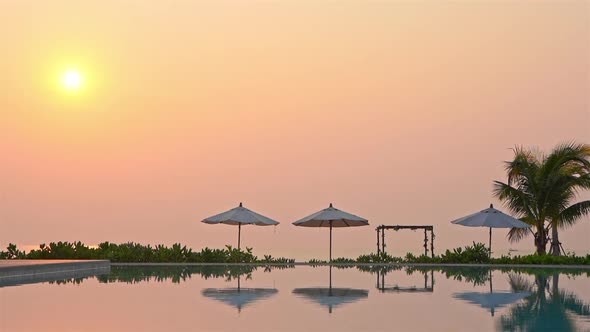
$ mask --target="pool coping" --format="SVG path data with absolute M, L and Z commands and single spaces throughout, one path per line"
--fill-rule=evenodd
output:
M 76 272 L 84 272 L 101 271 L 110 269 L 111 264 L 109 260 L 10 260 L 3 263 L 0 261 L 0 281 L 8 279 L 18 279 L 42 276 L 54 276 Z

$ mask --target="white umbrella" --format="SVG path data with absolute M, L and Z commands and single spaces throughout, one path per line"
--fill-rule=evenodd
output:
M 368 220 L 360 217 L 334 208 L 331 203 L 329 207 L 313 214 L 297 221 L 292 224 L 296 226 L 311 227 L 330 227 L 330 263 L 332 260 L 332 227 L 346 227 L 365 226 L 369 225 Z
M 493 208 L 493 204 L 490 204 L 490 208 L 481 211 L 452 221 L 451 223 L 471 227 L 489 227 L 489 244 L 490 256 L 491 254 L 491 250 L 492 228 L 530 228 L 531 226 L 498 210 Z
M 208 224 L 219 224 L 238 225 L 239 228 L 238 233 L 238 249 L 240 249 L 241 225 L 249 225 L 266 226 L 279 224 L 280 223 L 250 210 L 246 208 L 240 202 L 239 206 L 230 210 L 210 217 L 201 221 Z

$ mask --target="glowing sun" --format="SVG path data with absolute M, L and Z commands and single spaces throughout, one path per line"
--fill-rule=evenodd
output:
M 61 84 L 64 89 L 69 92 L 76 92 L 82 88 L 84 82 L 82 74 L 77 70 L 73 69 L 69 69 L 62 74 L 61 80 Z

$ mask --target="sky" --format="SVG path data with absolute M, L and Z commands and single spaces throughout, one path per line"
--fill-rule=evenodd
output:
M 503 162 L 512 158 L 512 147 L 523 145 L 548 151 L 558 143 L 572 141 L 590 143 L 590 1 L 352 1 L 330 2 L 302 1 L 173 1 L 165 3 L 126 0 L 84 1 L 6 1 L 0 2 L 0 200 L 1 248 L 12 242 L 25 247 L 53 241 L 171 243 L 180 242 L 196 249 L 237 244 L 237 227 L 203 224 L 199 220 L 243 204 L 282 223 L 276 227 L 243 227 L 242 246 L 254 247 L 254 253 L 303 259 L 328 257 L 328 229 L 297 228 L 290 223 L 330 205 L 367 218 L 372 226 L 334 230 L 334 256 L 352 256 L 375 251 L 377 224 L 426 224 L 435 226 L 435 252 L 487 240 L 487 230 L 450 225 L 449 221 L 499 202 L 492 197 L 492 180 L 506 180 Z M 422 232 L 388 232 L 386 249 L 392 254 L 422 253 Z M 566 251 L 589 253 L 590 220 L 586 218 L 560 236 Z M 497 230 L 493 245 L 499 255 L 513 249 L 525 254 L 533 251 L 532 238 L 517 244 L 507 243 L 505 231 Z M 64 91 L 58 79 L 67 68 L 76 68 L 85 79 L 82 88 L 75 93 Z

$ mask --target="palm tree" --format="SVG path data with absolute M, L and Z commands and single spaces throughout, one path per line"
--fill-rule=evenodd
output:
M 502 201 L 516 215 L 523 221 L 533 226 L 534 231 L 527 229 L 511 229 L 509 233 L 509 240 L 515 242 L 520 240 L 532 233 L 537 254 L 545 254 L 547 244 L 551 238 L 551 253 L 558 256 L 561 252 L 557 229 L 574 225 L 581 217 L 590 214 L 590 200 L 572 203 L 580 190 L 590 189 L 590 145 L 573 143 L 560 144 L 548 155 L 542 154 L 536 150 L 519 147 L 513 149 L 515 155 L 512 161 L 506 162 L 507 182 L 494 181 L 494 195 Z

